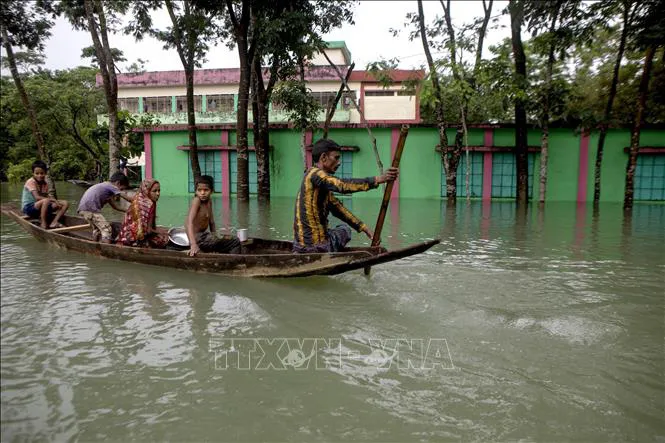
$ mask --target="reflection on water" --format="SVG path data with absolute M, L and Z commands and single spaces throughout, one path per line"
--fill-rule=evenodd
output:
M 390 205 L 382 243 L 391 249 L 431 238 L 441 238 L 443 243 L 423 254 L 373 268 L 369 280 L 359 271 L 338 276 L 279 281 L 233 279 L 102 259 L 51 248 L 35 241 L 4 216 L 1 229 L 1 440 L 113 440 L 232 441 L 413 440 L 655 440 L 664 438 L 665 365 L 662 345 L 665 313 L 665 205 L 637 205 L 629 223 L 624 220 L 620 205 L 601 205 L 600 216 L 594 218 L 590 207 L 565 203 L 551 204 L 517 218 L 512 202 L 458 204 L 453 210 L 438 200 L 404 200 Z M 245 370 L 215 366 L 214 343 L 227 338 L 270 340 L 274 347 L 280 337 L 296 339 L 337 339 L 341 346 L 321 349 L 319 369 Z M 248 227 L 253 235 L 290 239 L 294 201 L 276 198 L 266 207 L 217 198 L 214 204 L 219 228 Z M 445 339 L 451 363 L 432 370 L 404 365 L 419 357 L 419 348 L 377 351 L 376 344 L 402 339 Z M 170 226 L 183 225 L 189 197 L 163 197 L 159 203 L 159 223 Z M 352 200 L 355 214 L 373 225 L 380 197 Z M 83 190 L 63 183 L 58 191 L 76 203 Z M 2 185 L 2 201 L 18 200 L 21 187 Z M 121 214 L 107 210 L 109 218 L 120 219 Z M 364 237 L 355 236 L 354 244 L 366 244 Z

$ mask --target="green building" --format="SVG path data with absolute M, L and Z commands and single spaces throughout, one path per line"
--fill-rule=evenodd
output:
M 401 88 L 404 81 L 424 78 L 424 72 L 419 70 L 396 70 L 391 73 L 393 84 L 385 89 L 368 71 L 352 71 L 348 83 L 351 92 L 345 93 L 336 108 L 329 136 L 344 147 L 342 167 L 337 174 L 359 177 L 378 175 L 376 160 L 367 132 L 354 105 L 357 103 L 377 140 L 378 149 L 383 165 L 390 164 L 402 123 L 411 125 L 401 164 L 400 178 L 393 195 L 408 198 L 436 198 L 445 196 L 445 179 L 440 154 L 437 150 L 438 136 L 435 126 L 421 124 L 418 93 Z M 119 108 L 138 114 L 149 112 L 161 122 L 144 134 L 145 146 L 142 175 L 160 180 L 164 195 L 184 195 L 193 192 L 193 181 L 189 163 L 184 71 L 166 71 L 118 75 Z M 195 107 L 198 132 L 199 159 L 203 173 L 215 177 L 215 191 L 227 196 L 236 192 L 236 137 L 235 126 L 238 98 L 239 69 L 206 69 L 195 71 Z M 516 182 L 513 127 L 499 125 L 470 127 L 468 137 L 469 189 L 472 199 L 514 199 Z M 546 201 L 587 201 L 593 198 L 593 181 L 598 132 L 580 133 L 568 128 L 557 128 L 550 131 Z M 300 148 L 300 134 L 289 128 L 287 116 L 277 104 L 271 104 L 269 120 L 271 124 L 271 195 L 276 196 L 295 196 L 300 182 L 305 162 L 311 165 L 311 154 L 303 160 Z M 635 200 L 665 201 L 665 129 L 643 129 L 641 135 L 635 183 Z M 618 202 L 623 201 L 630 129 L 610 129 L 606 139 L 602 170 L 602 201 Z M 306 75 L 309 90 L 325 108 L 338 92 L 340 82 L 337 72 L 317 53 Z M 529 196 L 539 196 L 540 130 L 532 129 L 528 132 L 529 155 Z M 326 54 L 345 76 L 352 57 L 344 42 L 329 42 Z M 466 197 L 467 155 L 463 154 L 458 172 L 458 196 Z M 250 130 L 250 193 L 256 193 L 256 166 L 252 135 Z M 321 137 L 321 132 L 308 132 L 309 143 Z M 360 193 L 357 198 L 373 198 L 373 194 Z M 449 139 L 454 140 L 454 129 L 449 132 Z

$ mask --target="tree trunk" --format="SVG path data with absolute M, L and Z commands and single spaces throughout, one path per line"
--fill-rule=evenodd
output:
M 237 201 L 249 201 L 248 134 L 248 122 L 249 94 L 251 78 L 251 68 L 253 49 L 249 48 L 248 33 L 251 13 L 250 0 L 242 0 L 240 17 L 237 17 L 231 0 L 226 0 L 227 12 L 232 23 L 240 62 L 240 73 L 238 99 L 236 137 L 237 141 Z
M 248 151 L 248 117 L 249 97 L 250 77 L 251 73 L 248 58 L 248 47 L 246 34 L 238 33 L 237 40 L 238 52 L 240 60 L 240 77 L 238 97 L 237 126 L 237 199 L 241 201 L 249 201 L 249 174 Z
M 194 104 L 194 65 L 192 60 L 190 65 L 186 67 L 185 73 L 186 79 L 187 110 L 188 126 L 188 137 L 190 150 L 189 151 L 191 167 L 193 176 L 195 179 L 201 176 L 201 171 L 198 156 L 197 131 L 196 126 L 196 120 Z
M 304 129 L 301 132 L 301 141 L 300 145 L 301 149 L 301 154 L 303 161 L 303 171 L 306 171 L 308 167 L 307 163 L 306 148 L 306 137 L 307 131 L 308 130 Z
M 259 137 L 261 148 L 261 153 L 257 145 L 257 174 L 259 194 L 259 200 L 266 201 L 270 200 L 271 185 L 270 170 L 270 146 L 269 123 L 269 104 L 267 100 L 263 100 L 258 108 L 259 116 Z
M 639 87 L 639 98 L 633 127 L 631 135 L 631 143 L 626 174 L 624 204 L 624 210 L 628 210 L 632 209 L 634 197 L 634 178 L 639 148 L 640 134 L 643 117 L 648 91 L 651 74 L 652 63 L 656 48 L 652 45 L 647 50 L 645 55 L 644 68 Z
M 419 31 L 423 47 L 427 60 L 435 96 L 436 97 L 435 110 L 441 153 L 442 162 L 446 176 L 446 196 L 449 204 L 454 204 L 456 200 L 456 175 L 457 169 L 451 170 L 449 159 L 449 147 L 447 135 L 445 131 L 446 127 L 443 105 L 442 93 L 437 71 L 431 53 L 428 42 L 424 21 L 424 16 L 422 0 L 418 0 L 419 27 Z
M 547 175 L 548 150 L 549 142 L 549 125 L 552 81 L 553 73 L 553 67 L 555 59 L 554 53 L 556 48 L 552 36 L 556 29 L 556 25 L 559 9 L 561 5 L 561 1 L 557 1 L 555 5 L 552 21 L 549 31 L 551 42 L 550 40 L 548 59 L 546 70 L 546 92 L 543 104 L 542 129 L 540 167 L 540 175 L 539 202 L 544 204 L 546 195 Z
M 103 81 L 105 96 L 107 104 L 109 121 L 109 177 L 119 170 L 120 137 L 118 133 L 117 102 L 117 79 L 115 71 L 115 67 L 109 43 L 105 15 L 103 6 L 100 0 L 84 0 L 84 4 L 86 16 L 88 23 L 88 29 L 92 38 Z M 97 24 L 95 20 L 95 13 L 99 20 L 99 34 L 97 28 Z
M 521 29 L 523 18 L 523 5 L 521 0 L 511 0 L 509 5 L 511 20 L 512 47 L 515 63 L 515 81 L 518 91 L 515 101 L 515 151 L 516 159 L 517 187 L 516 200 L 519 206 L 528 204 L 528 157 L 527 134 L 527 122 L 524 95 L 526 88 L 526 59 L 521 38 Z
M 614 100 L 616 95 L 619 77 L 620 66 L 625 48 L 630 21 L 630 15 L 631 3 L 624 3 L 623 18 L 623 25 L 617 57 L 614 68 L 612 81 L 603 120 L 600 126 L 600 131 L 596 156 L 594 172 L 594 198 L 593 203 L 596 210 L 599 203 L 601 192 L 601 175 L 602 161 L 607 128 L 611 115 Z
M 7 59 L 10 67 L 10 71 L 20 97 L 22 103 L 28 114 L 34 138 L 38 151 L 40 159 L 44 161 L 48 164 L 49 162 L 48 156 L 46 151 L 42 133 L 41 132 L 34 107 L 28 96 L 19 73 L 15 60 L 13 49 L 9 41 L 9 37 L 5 28 L 3 26 L 2 35 L 4 45 L 7 55 Z
M 471 80 L 471 86 L 475 89 L 475 85 L 478 69 L 479 69 L 482 57 L 482 53 L 486 32 L 491 15 L 492 8 L 493 4 L 493 0 L 491 0 L 487 3 L 483 0 L 482 0 L 484 12 L 484 16 L 483 21 L 479 30 L 478 37 L 476 53 L 476 57 L 474 65 L 473 76 Z
M 198 151 L 196 121 L 194 101 L 194 60 L 197 41 L 191 29 L 187 29 L 186 38 L 183 34 L 179 26 L 178 20 L 175 14 L 172 0 L 166 0 L 165 5 L 171 20 L 173 28 L 175 40 L 175 46 L 182 64 L 185 71 L 188 130 L 188 136 L 190 163 L 194 180 L 201 176 L 200 164 L 198 158 Z M 183 1 L 184 9 L 184 16 L 185 20 L 191 20 L 190 5 L 190 0 Z
M 251 83 L 252 87 L 252 99 L 254 144 L 256 153 L 258 190 L 258 200 L 267 202 L 270 198 L 269 150 L 268 115 L 269 111 L 268 106 L 269 106 L 263 86 L 262 71 L 259 58 L 255 55 L 252 65 Z
M 351 101 L 354 107 L 359 114 L 361 123 L 365 126 L 371 141 L 373 150 L 379 171 L 379 175 L 383 175 L 383 165 L 378 151 L 376 139 L 373 135 L 371 130 L 364 116 L 364 112 L 360 108 L 352 96 Z M 350 93 L 353 92 L 348 85 L 348 83 L 345 76 L 343 76 L 338 67 L 332 61 L 324 51 L 322 51 L 323 56 L 325 57 L 329 64 L 336 72 L 338 76 L 345 86 L 346 90 Z M 303 81 L 304 83 L 304 77 L 302 77 Z
M 323 130 L 323 134 L 322 138 L 327 139 L 328 137 L 329 127 L 335 112 L 337 106 L 343 94 L 343 93 L 355 66 L 355 63 L 352 63 L 349 67 L 346 74 L 345 78 L 342 82 L 333 102 L 330 104 L 330 108 L 326 112 L 326 118 L 324 122 Z
M 16 63 L 12 47 L 10 43 L 8 34 L 4 26 L 2 29 L 2 38 L 4 43 L 4 47 L 6 51 L 11 73 L 22 103 L 29 117 L 35 143 L 37 146 L 39 157 L 48 165 L 50 165 L 50 160 L 39 125 L 34 107 L 28 96 L 19 73 Z M 54 182 L 49 174 L 46 178 L 49 196 L 53 198 L 57 198 L 57 193 Z

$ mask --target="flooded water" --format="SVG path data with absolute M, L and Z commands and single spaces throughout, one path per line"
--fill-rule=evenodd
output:
M 391 206 L 384 231 L 384 245 L 391 248 L 439 237 L 443 242 L 426 253 L 374 268 L 369 279 L 359 271 L 338 276 L 285 280 L 234 279 L 95 258 L 46 246 L 29 236 L 3 215 L 1 223 L 1 441 L 261 441 L 424 441 L 432 440 L 665 441 L 665 205 L 637 205 L 631 222 L 624 222 L 620 205 L 605 205 L 595 220 L 589 208 L 568 204 L 551 204 L 541 213 L 534 209 L 525 217 L 516 217 L 512 203 L 462 203 L 450 211 L 439 200 L 404 200 Z M 215 200 L 218 228 L 247 227 L 253 236 L 291 238 L 293 200 L 276 199 L 267 207 Z M 183 225 L 189 198 L 162 198 L 158 210 L 160 225 Z M 381 199 L 346 200 L 356 214 L 373 226 Z M 2 184 L 2 202 L 19 199 L 21 187 Z M 77 202 L 83 190 L 61 183 L 60 196 Z M 119 220 L 121 214 L 108 210 L 108 216 Z

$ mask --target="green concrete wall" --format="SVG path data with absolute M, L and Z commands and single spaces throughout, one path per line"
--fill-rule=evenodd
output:
M 440 199 L 442 168 L 440 154 L 434 149 L 439 142 L 436 128 L 412 127 L 409 133 L 400 167 L 400 197 L 405 198 L 425 198 Z M 550 136 L 547 201 L 576 201 L 577 195 L 581 135 L 571 129 L 551 129 Z M 152 132 L 152 154 L 153 176 L 161 181 L 163 195 L 187 195 L 188 153 L 176 148 L 188 143 L 187 131 Z M 272 195 L 276 197 L 290 197 L 296 194 L 303 172 L 303 163 L 300 150 L 300 132 L 290 129 L 276 129 L 271 131 L 271 175 Z M 625 170 L 628 157 L 624 150 L 630 143 L 630 130 L 609 130 L 606 141 L 602 172 L 603 186 L 601 200 L 605 202 L 619 202 L 623 200 Z M 366 130 L 361 128 L 333 128 L 328 136 L 343 145 L 359 146 L 359 151 L 353 154 L 353 175 L 358 178 L 378 175 L 375 156 Z M 372 133 L 376 138 L 380 156 L 385 169 L 390 165 L 391 128 L 373 128 Z M 591 133 L 589 139 L 589 160 L 587 190 L 587 199 L 591 200 L 593 196 L 593 175 L 598 136 L 598 131 Z M 665 130 L 643 130 L 641 138 L 641 146 L 665 146 Z M 514 146 L 514 130 L 510 128 L 494 129 L 494 145 L 499 146 Z M 202 145 L 219 145 L 221 141 L 221 130 L 198 132 L 198 143 Z M 470 129 L 468 145 L 483 145 L 484 129 Z M 532 186 L 534 199 L 538 196 L 540 154 L 536 154 Z M 528 143 L 532 145 L 540 145 L 540 130 L 529 130 Z M 382 192 L 358 193 L 355 198 L 375 198 Z M 236 145 L 236 131 L 229 131 L 230 145 Z M 446 131 L 450 141 L 454 141 L 455 129 Z M 321 137 L 321 131 L 316 131 L 313 136 L 314 141 Z M 253 137 L 250 130 L 249 139 L 253 145 Z
M 304 164 L 301 152 L 300 141 L 300 132 L 293 130 L 270 131 L 270 144 L 276 148 L 271 152 L 271 193 L 275 196 L 294 196 L 298 193 L 298 188 L 304 172 Z
M 577 197 L 577 189 L 579 170 L 579 150 L 581 139 L 581 134 L 577 134 L 568 129 L 551 129 L 549 137 L 547 176 L 547 183 L 546 200 L 551 201 L 575 201 Z M 540 159 L 536 163 L 535 181 L 537 182 L 534 194 L 537 198 L 539 194 L 539 189 Z
M 188 144 L 188 135 L 186 131 L 176 131 L 172 132 L 156 132 L 151 134 L 152 166 L 152 177 L 160 181 L 162 195 L 184 195 L 188 193 L 187 185 L 188 175 L 188 151 L 178 150 L 177 147 Z
M 628 158 L 628 154 L 623 151 L 625 147 L 630 145 L 630 131 L 626 130 L 618 130 L 608 130 L 605 141 L 601 171 L 601 202 L 610 202 L 623 201 L 625 186 L 625 172 Z M 593 200 L 594 188 L 594 175 L 599 133 L 594 132 L 590 134 L 589 147 L 589 157 L 587 191 L 587 200 Z

